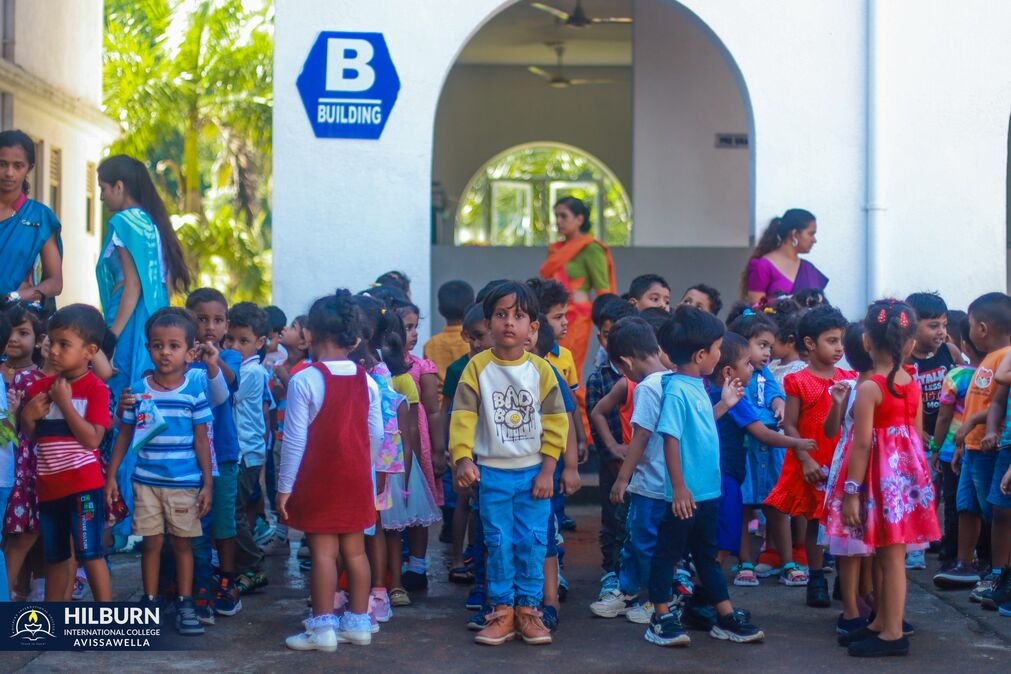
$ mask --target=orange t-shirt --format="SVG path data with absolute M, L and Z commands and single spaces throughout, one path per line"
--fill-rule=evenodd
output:
M 986 355 L 974 373 L 968 390 L 965 397 L 964 412 L 963 419 L 968 419 L 973 415 L 988 408 L 995 394 L 997 385 L 994 377 L 997 370 L 1004 357 L 1011 351 L 1011 345 Z M 986 432 L 985 424 L 979 424 L 968 433 L 965 439 L 965 449 L 978 451 L 982 440 Z
M 620 408 L 619 413 L 623 436 L 622 443 L 627 444 L 631 441 L 632 433 L 632 426 L 631 419 L 633 411 L 633 393 L 636 387 L 636 382 L 626 378 L 627 386 L 627 393 L 626 400 Z

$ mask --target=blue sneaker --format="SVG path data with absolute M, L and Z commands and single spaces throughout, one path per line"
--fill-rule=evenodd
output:
M 465 622 L 468 630 L 475 631 L 483 630 L 487 625 L 486 616 L 493 611 L 490 607 L 485 606 L 481 608 Z
M 723 640 L 728 640 L 735 643 L 745 643 L 756 642 L 764 640 L 764 632 L 749 622 L 750 620 L 743 611 L 736 610 L 726 615 L 719 616 L 716 623 L 709 632 L 712 637 Z
M 654 614 L 644 636 L 646 640 L 657 645 L 669 647 L 690 645 L 691 639 L 680 623 L 678 614 L 672 611 L 661 615 Z
M 1005 603 L 1000 605 L 997 610 L 1000 615 L 1006 617 L 1011 617 L 1011 600 Z
M 680 565 L 675 572 L 674 587 L 675 585 L 675 595 L 680 594 L 686 596 L 690 596 L 694 594 L 694 585 L 693 576 L 691 570 Z
M 869 623 L 867 619 L 859 616 L 852 619 L 844 619 L 843 615 L 840 613 L 837 623 L 836 631 L 839 635 L 849 634 L 866 627 Z
M 598 594 L 597 600 L 600 601 L 609 593 L 613 591 L 619 590 L 619 580 L 617 575 L 613 572 L 608 572 L 602 576 L 600 590 Z
M 472 610 L 479 610 L 485 607 L 487 597 L 484 587 L 478 586 L 474 586 L 471 590 L 466 601 L 466 608 Z
M 541 606 L 542 617 L 541 615 L 542 621 L 546 628 L 551 632 L 555 632 L 560 624 L 560 620 L 558 612 L 556 608 L 552 606 Z

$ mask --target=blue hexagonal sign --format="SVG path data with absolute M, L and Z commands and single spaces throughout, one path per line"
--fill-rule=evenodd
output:
M 308 55 L 296 84 L 315 136 L 321 138 L 334 138 L 379 139 L 398 96 L 400 82 L 382 34 L 377 33 L 324 31 L 319 34 Z

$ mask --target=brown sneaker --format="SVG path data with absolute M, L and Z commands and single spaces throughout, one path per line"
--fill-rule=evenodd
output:
M 486 616 L 486 627 L 477 633 L 475 637 L 475 642 L 480 644 L 496 646 L 513 639 L 515 634 L 513 607 L 506 605 L 498 605 L 494 607 L 494 611 Z
M 548 644 L 552 643 L 552 637 L 550 632 L 544 624 L 542 620 L 542 614 L 537 608 L 529 606 L 521 606 L 515 608 L 515 619 L 521 638 L 528 644 Z

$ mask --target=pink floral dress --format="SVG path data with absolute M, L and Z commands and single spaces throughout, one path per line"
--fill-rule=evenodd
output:
M 433 469 L 431 438 L 427 417 L 427 412 L 424 408 L 423 399 L 419 405 L 418 422 L 422 457 L 421 469 L 438 506 L 442 506 L 444 502 L 443 490 L 437 487 Z M 414 380 L 420 394 L 422 388 L 421 381 L 422 376 L 430 374 L 438 375 L 438 368 L 433 361 L 409 354 L 409 359 L 411 366 L 409 373 Z
M 862 527 L 846 527 L 842 522 L 843 480 L 839 480 L 826 498 L 826 526 L 828 536 L 849 536 L 875 548 L 904 543 L 909 551 L 924 549 L 941 537 L 934 506 L 936 496 L 921 439 L 914 423 L 921 398 L 920 386 L 915 379 L 903 386 L 894 385 L 899 395 L 893 395 L 888 389 L 886 378 L 875 374 L 871 379 L 881 390 L 882 402 L 875 408 L 870 452 L 864 490 L 861 495 Z M 841 476 L 846 474 L 849 455 L 848 451 L 840 468 Z
M 15 482 L 9 498 L 3 522 L 3 534 L 39 533 L 39 514 L 37 490 L 37 444 L 19 431 L 18 436 L 18 446 L 15 452 Z M 31 384 L 45 375 L 38 368 L 28 368 L 15 373 L 11 386 L 11 390 L 20 392 L 24 395 Z M 22 407 L 29 401 L 22 399 Z

